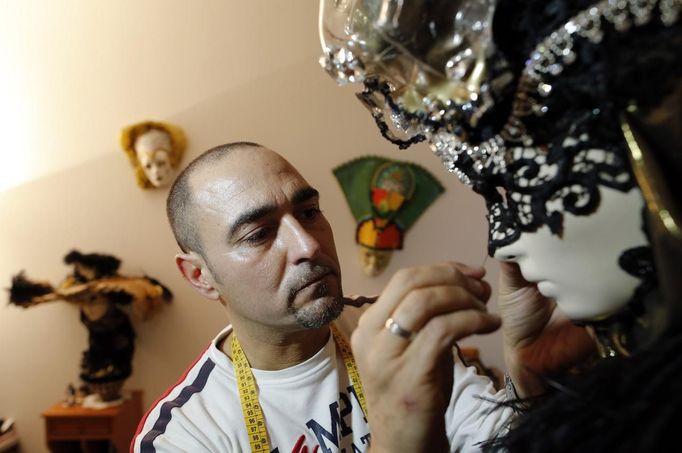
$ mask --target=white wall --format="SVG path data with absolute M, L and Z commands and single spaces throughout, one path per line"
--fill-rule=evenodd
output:
M 318 65 L 317 9 L 311 1 L 144 1 L 52 2 L 35 0 L 0 4 L 0 43 L 10 51 L 26 96 L 14 97 L 28 115 L 14 118 L 11 104 L 0 103 L 4 132 L 17 147 L 2 150 L 3 167 L 13 165 L 12 153 L 31 151 L 33 162 L 22 182 L 0 193 L 0 285 L 9 287 L 11 275 L 24 268 L 30 277 L 58 282 L 69 270 L 60 260 L 73 247 L 85 252 L 111 253 L 123 259 L 122 273 L 153 275 L 173 290 L 176 301 L 151 322 L 135 324 L 138 334 L 133 374 L 126 387 L 144 389 L 146 405 L 170 386 L 227 320 L 218 304 L 203 300 L 182 281 L 172 262 L 176 249 L 164 215 L 165 191 L 142 191 L 136 186 L 127 161 L 116 141 L 120 127 L 146 118 L 172 121 L 184 128 L 190 144 L 183 165 L 208 147 L 234 140 L 257 141 L 284 154 L 322 194 L 322 207 L 333 225 L 347 293 L 377 293 L 395 269 L 409 265 L 454 259 L 480 265 L 485 256 L 486 232 L 483 202 L 446 173 L 424 144 L 401 152 L 380 137 L 367 112 L 347 89 L 337 88 Z M 25 452 L 46 452 L 41 411 L 62 397 L 66 385 L 77 380 L 80 356 L 88 337 L 75 308 L 59 302 L 25 310 L 0 304 L 0 416 L 15 416 Z M 395 253 L 387 273 L 373 280 L 363 275 L 357 262 L 353 218 L 330 169 L 364 153 L 415 161 L 436 174 L 447 190 L 406 235 L 405 250 Z M 471 339 L 467 343 L 479 346 L 485 363 L 502 367 L 499 334 Z M 497 270 L 493 262 L 486 263 L 494 283 Z

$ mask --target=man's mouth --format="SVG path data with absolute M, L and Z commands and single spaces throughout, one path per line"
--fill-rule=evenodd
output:
M 304 274 L 299 280 L 298 284 L 292 286 L 289 295 L 289 302 L 291 305 L 299 293 L 314 287 L 314 292 L 312 296 L 314 298 L 320 297 L 328 292 L 329 286 L 321 280 L 330 275 L 337 275 L 332 267 L 324 265 L 317 265 Z M 316 284 L 321 283 L 321 286 Z
M 332 274 L 332 272 L 329 268 L 323 271 L 317 272 L 313 275 L 309 276 L 301 287 L 295 291 L 298 292 L 320 281 L 328 275 Z

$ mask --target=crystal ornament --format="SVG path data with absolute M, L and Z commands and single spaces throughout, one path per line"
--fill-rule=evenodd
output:
M 327 48 L 323 56 L 319 60 L 320 65 L 330 74 L 339 85 L 345 85 L 349 83 L 362 83 L 365 79 L 365 67 L 363 63 L 350 48 L 355 47 L 353 41 L 349 41 L 348 47 L 341 47 L 335 46 Z

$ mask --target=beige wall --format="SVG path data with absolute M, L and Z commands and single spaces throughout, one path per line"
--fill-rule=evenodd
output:
M 24 268 L 30 277 L 58 282 L 69 270 L 60 260 L 73 247 L 85 252 L 111 253 L 123 259 L 123 274 L 147 273 L 171 287 L 176 301 L 152 321 L 135 324 L 138 335 L 133 374 L 126 387 L 144 389 L 147 405 L 172 384 L 227 320 L 218 304 L 200 299 L 181 279 L 172 262 L 176 248 L 164 216 L 165 191 L 143 191 L 136 187 L 127 160 L 117 146 L 117 133 L 124 124 L 148 118 L 172 121 L 184 128 L 190 143 L 184 164 L 210 146 L 233 140 L 255 140 L 283 153 L 322 194 L 322 207 L 334 227 L 347 293 L 377 293 L 393 271 L 402 266 L 452 259 L 480 264 L 485 256 L 486 226 L 482 202 L 446 173 L 424 144 L 400 153 L 379 135 L 370 117 L 348 89 L 338 89 L 317 64 L 316 8 L 311 1 L 210 1 L 190 3 L 178 0 L 134 2 L 108 1 L 92 2 L 20 2 L 33 11 L 13 11 L 17 20 L 9 31 L 2 31 L 1 43 L 13 38 L 16 56 L 29 49 L 39 53 L 15 73 L 40 68 L 26 89 L 30 124 L 30 149 L 45 166 L 37 166 L 24 182 L 0 193 L 1 240 L 0 281 L 7 288 L 12 275 Z M 25 452 L 46 452 L 40 412 L 61 397 L 67 384 L 77 380 L 80 356 L 88 337 L 75 308 L 59 302 L 26 310 L 0 304 L 0 416 L 15 416 Z M 446 185 L 446 193 L 421 217 L 406 237 L 405 250 L 395 254 L 388 272 L 374 280 L 364 276 L 357 265 L 353 218 L 330 169 L 364 153 L 416 161 L 433 172 Z M 467 341 L 480 347 L 485 362 L 502 368 L 499 334 Z M 5 130 L 23 145 L 20 127 Z M 0 105 L 4 117 L 11 117 L 8 105 Z M 496 275 L 495 264 L 487 262 L 492 278 Z M 3 162 L 12 162 L 5 148 Z M 59 33 L 44 37 L 45 29 Z M 38 5 L 54 11 L 38 12 Z

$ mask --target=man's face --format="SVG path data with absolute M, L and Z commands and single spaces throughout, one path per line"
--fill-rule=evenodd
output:
M 215 281 L 215 286 L 227 306 L 231 316 L 238 316 L 258 324 L 282 328 L 319 327 L 336 318 L 343 309 L 340 270 L 331 227 L 320 211 L 318 194 L 288 162 L 270 150 L 247 148 L 234 150 L 221 160 L 197 172 L 192 179 L 191 186 L 196 205 L 196 223 L 204 250 L 204 257 Z

